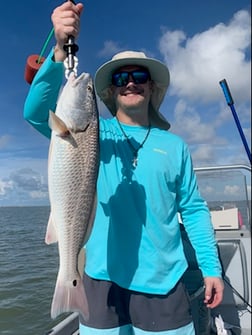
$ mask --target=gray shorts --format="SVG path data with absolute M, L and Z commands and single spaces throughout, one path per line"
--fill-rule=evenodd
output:
M 115 283 L 107 281 L 93 279 L 85 274 L 83 279 L 88 301 L 90 317 L 88 321 L 81 320 L 82 325 L 95 329 L 109 329 L 131 325 L 136 328 L 147 331 L 154 331 L 154 332 L 171 330 L 180 328 L 191 323 L 192 319 L 189 300 L 187 292 L 183 284 L 179 282 L 172 291 L 165 295 L 149 294 L 128 290 L 120 287 Z

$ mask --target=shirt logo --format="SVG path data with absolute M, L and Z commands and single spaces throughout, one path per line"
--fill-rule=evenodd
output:
M 154 148 L 153 151 L 160 153 L 164 155 L 167 155 L 167 152 L 158 148 Z

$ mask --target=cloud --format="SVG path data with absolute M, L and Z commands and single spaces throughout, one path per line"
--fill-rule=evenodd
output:
M 220 99 L 221 91 L 218 84 L 220 80 L 226 78 L 234 98 L 234 95 L 238 101 L 246 100 L 250 100 L 251 94 L 251 81 L 250 77 L 251 69 L 251 60 L 246 59 L 250 46 L 251 29 L 250 22 L 250 15 L 248 11 L 242 10 L 236 13 L 228 24 L 221 23 L 201 33 L 197 34 L 190 38 L 182 30 L 173 31 L 165 30 L 160 40 L 160 50 L 171 72 L 171 85 L 170 94 L 189 98 L 194 100 L 211 101 L 216 101 Z
M 197 149 L 192 152 L 192 158 L 194 162 L 197 162 L 197 166 L 202 166 L 211 165 L 214 160 L 215 162 L 216 158 L 216 153 L 213 146 L 209 145 L 200 145 L 202 146 L 197 146 Z
M 214 137 L 214 129 L 207 124 L 203 122 L 199 113 L 192 107 L 188 106 L 184 100 L 179 100 L 175 107 L 174 114 L 175 122 L 173 128 L 176 133 L 176 128 L 180 128 L 183 133 L 183 137 L 186 137 L 188 142 L 193 143 L 200 143 L 198 142 L 204 143 L 210 140 Z
M 244 154 L 244 150 L 230 110 L 226 103 L 219 81 L 225 78 L 227 81 L 234 100 L 238 117 L 248 142 L 251 138 L 251 78 L 250 39 L 251 31 L 249 11 L 242 10 L 237 12 L 227 24 L 221 23 L 193 36 L 188 37 L 184 31 L 180 30 L 172 31 L 163 28 L 159 46 L 165 62 L 168 66 L 171 74 L 171 85 L 168 92 L 169 94 L 165 99 L 163 108 L 172 125 L 171 130 L 182 137 L 190 146 L 194 163 L 198 166 L 220 163 L 237 163 L 246 162 L 247 158 Z M 171 114 L 171 106 L 172 102 L 174 106 Z
M 10 181 L 0 180 L 0 196 L 5 196 L 8 192 L 9 191 L 13 189 L 13 185 L 12 181 Z
M 240 186 L 238 185 L 226 185 L 224 190 L 224 194 L 227 195 L 238 196 L 236 195 L 241 193 Z
M 15 186 L 16 187 L 21 189 L 25 191 L 36 191 L 40 190 L 43 184 L 39 173 L 35 171 L 30 168 L 23 168 L 11 173 L 10 178 L 13 182 Z
M 182 136 L 190 145 L 197 144 L 204 144 L 208 143 L 215 144 L 222 144 L 225 142 L 224 138 L 219 137 L 216 133 L 217 126 L 220 126 L 221 123 L 218 117 L 218 121 L 215 125 L 215 119 L 213 123 L 209 123 L 207 116 L 199 112 L 195 107 L 191 105 L 184 99 L 179 99 L 175 106 L 173 115 L 174 119 L 172 125 L 172 131 Z
M 121 51 L 122 49 L 123 48 L 119 46 L 118 43 L 111 40 L 108 40 L 104 42 L 104 46 L 102 50 L 99 51 L 98 56 L 101 57 L 110 57 L 115 54 Z
M 204 189 L 204 193 L 207 194 L 215 194 L 215 188 L 211 186 L 207 185 Z
M 44 177 L 40 173 L 36 171 L 31 168 L 22 168 L 12 171 L 9 176 L 2 179 L 0 179 L 0 205 L 4 205 L 6 204 L 10 205 L 31 204 L 48 204 L 48 187 Z
M 125 50 L 129 48 L 128 47 L 124 45 L 124 46 L 119 44 L 121 43 L 115 41 L 109 40 L 108 40 L 104 42 L 104 46 L 103 47 L 98 53 L 98 57 L 110 58 L 115 55 L 115 54 Z M 150 57 L 154 58 L 155 57 L 155 53 L 150 51 L 148 48 L 148 50 L 144 48 L 139 48 L 139 51 L 143 52 Z

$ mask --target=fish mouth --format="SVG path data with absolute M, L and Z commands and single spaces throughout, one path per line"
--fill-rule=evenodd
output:
M 70 75 L 68 80 L 70 81 L 73 86 L 77 86 L 80 82 L 85 81 L 87 81 L 90 76 L 90 74 L 85 72 L 81 73 L 77 78 L 74 73 L 73 71 Z

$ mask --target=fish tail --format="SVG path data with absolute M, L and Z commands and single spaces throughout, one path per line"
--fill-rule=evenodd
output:
M 51 318 L 54 319 L 59 315 L 66 312 L 79 312 L 83 317 L 86 321 L 89 317 L 89 312 L 87 299 L 86 294 L 84 287 L 83 282 L 79 275 L 71 282 L 66 282 L 61 280 L 59 276 L 57 280 L 54 294 L 51 309 Z

